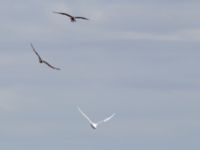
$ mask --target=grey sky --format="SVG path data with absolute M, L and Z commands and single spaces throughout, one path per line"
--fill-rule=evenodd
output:
M 175 150 L 179 149 L 186 150 L 190 149 L 198 150 L 200 146 L 199 142 L 200 134 L 200 100 L 200 71 L 199 67 L 200 61 L 200 19 L 200 2 L 195 0 L 189 1 L 180 0 L 168 1 L 155 0 L 151 1 L 143 0 L 106 1 L 102 0 L 73 1 L 31 0 L 27 1 L 23 0 L 1 0 L 0 5 L 0 15 L 1 19 L 0 30 L 0 107 L 0 148 L 4 150 L 62 150 L 71 149 L 75 150 L 82 149 L 86 150 L 91 149 L 111 149 L 120 150 L 124 149 L 151 150 Z M 102 119 L 114 112 L 117 114 L 111 121 L 103 125 L 94 131 L 88 126 L 87 122 L 76 109 L 77 104 L 95 121 Z M 55 71 L 37 63 L 37 58 L 32 51 L 30 45 L 31 41 L 42 57 L 63 70 Z M 52 11 L 63 11 L 90 18 L 90 21 L 79 20 L 75 23 L 71 23 L 68 18 L 60 15 L 53 14 Z

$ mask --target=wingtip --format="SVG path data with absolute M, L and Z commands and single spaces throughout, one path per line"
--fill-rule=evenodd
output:
M 61 69 L 60 68 L 56 68 L 56 70 L 60 71 Z
M 77 104 L 76 108 L 79 110 L 80 110 L 80 108 Z
M 80 107 L 78 106 L 77 105 L 77 110 L 82 114 L 83 113 Z
M 31 48 L 34 49 L 34 47 L 32 43 L 30 43 Z
M 113 113 L 112 116 L 113 117 L 117 114 L 115 113 Z
M 53 11 L 52 12 L 52 13 L 57 14 L 61 14 L 61 12 Z

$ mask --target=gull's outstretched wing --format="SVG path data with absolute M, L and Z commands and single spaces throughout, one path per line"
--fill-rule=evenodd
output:
M 48 63 L 47 61 L 43 60 L 42 62 L 49 66 L 51 68 L 57 70 L 61 70 L 61 69 L 53 66 Z
M 42 61 L 42 59 L 38 53 L 35 49 L 32 43 L 30 44 L 32 48 L 32 49 L 34 52 L 38 57 L 39 61 Z
M 109 121 L 109 120 L 115 116 L 115 113 L 112 114 L 112 115 L 103 120 L 98 122 L 97 124 L 98 124 Z
M 90 119 L 80 108 L 81 107 L 77 107 L 80 113 L 88 120 L 90 124 L 94 124 L 93 123 Z
M 72 18 L 74 17 L 66 13 L 60 12 L 52 12 L 55 13 L 67 16 L 71 18 Z
M 75 19 L 79 19 L 90 20 L 88 18 L 82 17 L 77 16 L 76 18 L 75 16 Z

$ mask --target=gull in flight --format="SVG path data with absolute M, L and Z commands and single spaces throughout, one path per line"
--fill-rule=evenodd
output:
M 80 19 L 89 20 L 88 18 L 77 16 L 73 16 L 66 13 L 60 12 L 52 12 L 55 13 L 67 16 L 70 18 L 71 22 L 76 22 L 76 19 Z
M 95 123 L 92 121 L 91 120 L 80 108 L 81 107 L 77 107 L 79 111 L 88 121 L 90 125 L 93 129 L 96 129 L 97 128 L 99 124 L 109 121 L 111 118 L 115 116 L 115 113 L 114 113 L 110 116 L 103 120 L 96 123 Z
M 33 45 L 34 44 L 30 44 L 32 49 L 37 56 L 38 56 L 39 62 L 40 63 L 42 64 L 43 63 L 50 67 L 51 68 L 57 70 L 61 70 L 61 69 L 53 66 L 48 63 L 47 61 L 43 60 L 35 49 Z

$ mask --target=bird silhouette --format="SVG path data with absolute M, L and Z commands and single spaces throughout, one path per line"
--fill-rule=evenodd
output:
M 91 121 L 91 119 L 79 108 L 81 107 L 77 107 L 77 108 L 82 115 L 87 119 L 90 125 L 93 129 L 96 129 L 97 128 L 99 124 L 109 121 L 111 118 L 115 116 L 115 113 L 114 113 L 110 116 L 106 118 L 105 119 L 95 123 L 96 122 Z
M 30 44 L 32 49 L 37 56 L 39 60 L 39 63 L 43 64 L 41 63 L 43 63 L 50 67 L 51 68 L 57 70 L 61 70 L 61 69 L 53 66 L 48 63 L 47 61 L 43 60 L 35 49 L 32 43 Z
M 52 12 L 54 13 L 64 15 L 69 17 L 71 21 L 72 22 L 76 22 L 76 19 L 80 19 L 89 20 L 88 18 L 77 16 L 73 16 L 66 13 L 60 12 Z

